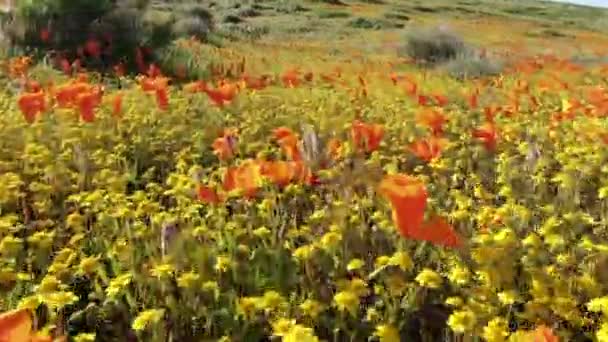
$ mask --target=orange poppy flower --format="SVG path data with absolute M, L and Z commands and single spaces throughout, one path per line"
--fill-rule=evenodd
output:
M 297 87 L 300 83 L 299 77 L 299 73 L 297 69 L 293 69 L 285 72 L 281 77 L 281 79 L 285 87 L 294 88 L 292 87 Z
M 238 166 L 228 168 L 224 176 L 223 187 L 224 191 L 228 192 L 237 190 L 242 191 L 244 196 L 248 198 L 253 198 L 256 194 L 258 190 L 261 177 L 261 169 L 259 163 L 254 160 L 248 159 Z
M 18 100 L 18 105 L 20 109 L 23 114 L 25 119 L 28 123 L 32 123 L 35 121 L 36 115 L 44 111 L 45 107 L 45 97 L 43 91 L 39 91 L 34 93 L 25 93 L 21 95 Z
M 78 82 L 76 83 L 71 83 L 57 87 L 55 91 L 55 98 L 60 107 L 65 108 L 71 107 L 75 103 L 77 95 L 81 93 L 88 91 L 90 87 L 88 84 Z
M 416 82 L 409 80 L 408 79 L 406 86 L 405 85 L 406 93 L 411 96 L 416 96 L 418 92 L 418 86 Z
M 431 242 L 432 244 L 451 248 L 457 248 L 463 245 L 461 238 L 450 224 L 442 217 L 435 216 L 430 218 L 428 222 L 424 223 L 420 228 L 411 230 L 409 237 L 415 240 Z
M 290 129 L 286 127 L 279 127 L 273 131 L 274 137 L 279 145 L 282 149 L 286 156 L 290 159 L 294 161 L 298 161 L 302 160 L 300 150 L 298 146 L 299 138 L 297 134 Z
M 155 90 L 155 92 L 156 100 L 158 108 L 162 110 L 167 110 L 168 108 L 169 102 L 168 91 L 166 87 L 160 87 Z
M 474 137 L 480 140 L 488 151 L 492 151 L 496 149 L 497 142 L 498 136 L 496 128 L 494 124 L 490 122 L 486 122 L 478 128 L 473 131 L 473 137 Z
M 233 100 L 237 93 L 237 86 L 234 84 L 225 83 L 214 89 L 206 89 L 204 90 L 213 103 L 219 107 L 223 107 L 224 105 L 228 104 Z
M 396 73 L 392 72 L 391 72 L 389 76 L 393 84 L 394 85 L 396 86 L 399 80 L 399 77 Z
M 443 95 L 437 94 L 436 94 L 432 96 L 435 100 L 438 106 L 443 107 L 447 105 L 449 101 L 447 97 Z
M 425 95 L 419 94 L 417 97 L 417 101 L 418 105 L 423 106 L 427 106 L 429 101 L 429 98 Z
M 341 152 L 342 147 L 342 143 L 339 139 L 335 138 L 333 138 L 328 141 L 327 145 L 327 149 L 328 157 L 332 159 L 333 160 L 338 160 L 341 156 L 342 150 Z
M 0 315 L 0 341 L 13 342 L 29 342 L 32 335 L 32 319 L 30 313 L 26 310 L 14 310 Z
M 234 157 L 235 151 L 235 137 L 231 136 L 223 136 L 216 138 L 212 145 L 213 153 L 222 161 L 226 161 Z
M 467 99 L 469 106 L 472 109 L 476 109 L 478 106 L 478 101 L 479 91 L 477 88 L 472 94 L 471 93 Z
M 81 93 L 77 95 L 77 100 L 76 100 L 80 114 L 81 118 L 86 122 L 92 122 L 95 120 L 95 116 L 94 111 L 99 102 L 98 94 L 92 91 Z
M 293 172 L 291 169 L 289 162 L 281 161 L 267 161 L 262 163 L 261 168 L 262 175 L 270 179 L 270 181 L 279 186 L 286 186 L 292 181 L 293 177 Z
M 123 94 L 119 93 L 114 96 L 114 97 L 112 101 L 112 116 L 114 117 L 118 117 L 120 116 L 122 112 Z
M 221 200 L 221 199 L 217 192 L 212 187 L 201 185 L 199 185 L 197 189 L 197 196 L 199 200 L 205 203 L 212 204 L 216 204 L 222 201 Z
M 310 169 L 301 161 L 293 162 L 295 161 L 263 161 L 261 164 L 261 174 L 266 177 L 275 184 L 282 187 L 287 185 L 292 182 L 311 184 L 312 176 Z
M 292 136 L 296 136 L 296 133 L 291 130 L 290 128 L 286 127 L 280 127 L 275 129 L 274 128 L 273 133 L 274 137 L 277 141 L 282 139 L 286 137 Z
M 204 92 L 207 88 L 207 84 L 203 81 L 194 81 L 196 82 L 191 82 L 186 84 L 183 86 L 183 90 L 189 93 L 193 93 Z
M 433 109 L 422 109 L 416 116 L 416 122 L 420 125 L 424 126 L 430 129 L 433 135 L 440 135 L 443 131 L 443 126 L 447 121 L 446 116 L 440 111 Z
M 425 184 L 419 179 L 410 175 L 400 174 L 395 175 L 386 175 L 379 185 L 379 191 L 391 204 L 393 215 L 393 219 L 397 227 L 399 232 L 403 237 L 419 241 L 426 241 L 438 245 L 452 248 L 461 246 L 461 239 L 451 226 L 443 218 L 436 216 L 432 217 L 427 223 L 424 223 L 424 213 L 426 208 L 427 194 Z
M 365 150 L 367 152 L 372 152 L 378 149 L 381 141 L 384 135 L 384 127 L 379 124 L 372 124 L 364 123 L 358 120 L 355 120 L 352 125 L 351 130 L 351 136 L 356 147 L 361 150 Z
M 245 87 L 248 89 L 259 90 L 264 89 L 267 85 L 267 80 L 268 82 L 267 76 L 263 76 L 258 78 L 256 78 L 246 75 L 242 75 L 242 79 L 245 83 Z
M 156 79 L 149 77 L 142 77 L 139 79 L 139 83 L 141 88 L 144 92 L 149 92 L 156 91 L 157 87 L 158 87 Z
M 427 162 L 429 162 L 439 157 L 442 151 L 445 147 L 447 143 L 447 139 L 434 137 L 429 137 L 429 138 L 418 140 L 412 144 L 409 148 L 410 151 L 419 158 Z
M 419 230 L 423 222 L 427 199 L 428 195 L 424 184 L 419 178 L 404 174 L 398 174 L 394 175 L 386 175 L 379 185 L 379 192 L 390 202 L 392 207 L 393 219 L 401 235 L 406 238 L 410 237 L 413 231 Z
M 25 309 L 19 309 L 0 314 L 0 342 L 52 342 L 52 337 L 33 331 L 32 324 L 32 318 L 30 312 Z M 66 341 L 65 336 L 56 341 Z

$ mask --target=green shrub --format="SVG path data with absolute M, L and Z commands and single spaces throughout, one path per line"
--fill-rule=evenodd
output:
M 376 30 L 388 28 L 400 28 L 404 26 L 403 24 L 390 21 L 373 18 L 358 17 L 353 19 L 348 22 L 347 26 L 354 28 L 365 29 L 374 29 Z
M 224 17 L 223 22 L 225 23 L 238 24 L 243 22 L 244 21 L 242 18 L 237 15 L 233 14 L 229 14 Z
M 16 44 L 31 47 L 43 47 L 49 44 L 58 49 L 74 47 L 90 38 L 88 29 L 92 22 L 96 21 L 112 9 L 111 0 L 30 0 L 19 2 L 16 11 L 11 27 L 7 33 L 12 41 Z M 42 40 L 41 33 L 44 29 L 52 33 L 49 43 Z
M 400 53 L 407 55 L 419 63 L 434 64 L 445 62 L 456 58 L 466 53 L 466 46 L 463 40 L 456 35 L 440 29 L 426 29 L 422 30 L 417 30 L 409 32 L 406 36 L 406 42 Z
M 352 15 L 348 12 L 342 11 L 322 11 L 318 13 L 318 17 L 322 19 L 326 19 L 343 18 L 347 18 L 351 16 Z
M 410 17 L 409 16 L 404 14 L 391 12 L 388 12 L 384 14 L 384 17 L 387 19 L 392 20 L 409 21 L 410 19 Z
M 177 40 L 166 47 L 157 51 L 157 59 L 162 70 L 166 73 L 172 75 L 179 75 L 187 80 L 201 79 L 209 76 L 209 64 L 214 61 L 209 57 L 209 54 L 202 50 L 201 46 L 190 46 L 182 40 Z
M 71 60 L 77 57 L 82 58 L 82 54 L 77 54 L 87 40 L 94 39 L 100 43 L 103 52 L 101 56 L 86 56 L 82 61 L 87 68 L 107 68 L 121 60 L 131 67 L 135 66 L 135 49 L 142 45 L 153 51 L 166 47 L 176 38 L 194 36 L 204 41 L 213 29 L 213 16 L 204 6 L 192 3 L 151 3 L 147 0 L 30 0 L 20 2 L 14 19 L 5 25 L 11 44 L 29 51 L 35 50 L 40 56 L 52 51 L 66 57 Z M 49 40 L 43 39 L 41 34 L 45 30 L 51 33 Z
M 180 12 L 186 15 L 196 17 L 207 23 L 207 24 L 211 30 L 213 27 L 213 16 L 205 6 L 198 4 L 186 4 L 180 8 Z
M 248 8 L 244 8 L 238 11 L 238 15 L 241 17 L 256 17 L 262 15 L 262 13 L 258 10 L 252 7 L 246 7 Z
M 209 23 L 198 17 L 194 16 L 190 16 L 179 19 L 173 23 L 172 28 L 172 35 L 176 37 L 194 37 L 198 38 L 202 40 L 206 40 L 211 30 Z

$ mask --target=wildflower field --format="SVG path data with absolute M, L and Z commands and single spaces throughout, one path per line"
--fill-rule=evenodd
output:
M 390 46 L 401 37 L 392 31 L 367 32 L 357 39 L 377 42 L 373 54 L 344 43 L 339 54 L 331 55 L 331 43 L 304 39 L 288 42 L 272 39 L 212 47 L 193 40 L 181 40 L 181 46 L 214 59 L 207 78 L 189 81 L 167 76 L 152 63 L 140 76 L 126 76 L 119 70 L 107 76 L 67 63 L 55 71 L 39 72 L 42 67 L 25 55 L 3 61 L 0 100 L 0 311 L 0 341 L 349 341 L 608 341 L 608 60 L 600 59 L 608 50 L 608 37 L 575 30 L 577 49 L 589 51 L 602 63 L 575 63 L 571 40 L 542 41 L 553 53 L 521 48 L 532 43 L 518 31 L 509 41 L 501 40 L 507 24 L 454 22 L 454 27 L 485 32 L 477 37 L 509 61 L 500 74 L 478 79 L 458 79 L 397 56 Z

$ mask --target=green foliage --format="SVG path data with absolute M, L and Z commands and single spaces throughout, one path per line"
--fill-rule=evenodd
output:
M 116 1 L 106 0 L 101 1 L 85 0 L 45 0 L 40 2 L 26 1 L 19 4 L 14 20 L 7 25 L 9 38 L 13 45 L 40 52 L 55 51 L 71 59 L 78 57 L 76 53 L 90 39 L 98 40 L 105 51 L 103 56 L 86 55 L 83 61 L 87 67 L 107 67 L 119 61 L 126 61 L 128 65 L 134 66 L 135 48 L 141 46 L 156 50 L 169 45 L 174 39 L 194 36 L 204 41 L 213 28 L 213 16 L 206 8 L 198 4 L 188 3 L 168 6 L 153 4 L 146 0 L 120 0 Z M 43 30 L 50 33 L 46 40 L 42 34 Z
M 212 61 L 205 52 L 196 47 L 188 46 L 186 41 L 178 40 L 157 52 L 160 66 L 165 73 L 175 75 L 179 75 L 186 80 L 201 79 L 208 77 L 209 66 Z M 201 20 L 199 19 L 189 19 L 192 20 Z
M 344 11 L 333 11 L 327 10 L 325 11 L 320 11 L 318 15 L 319 18 L 326 19 L 343 18 L 347 18 L 351 16 L 351 13 Z
M 365 29 L 372 29 L 376 30 L 392 28 L 400 28 L 404 26 L 403 24 L 381 19 L 371 18 L 358 17 L 349 21 L 347 25 L 352 28 Z

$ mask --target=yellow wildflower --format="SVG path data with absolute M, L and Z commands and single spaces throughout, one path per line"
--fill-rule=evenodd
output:
M 430 269 L 425 268 L 415 278 L 416 282 L 418 282 L 420 286 L 434 289 L 439 288 L 442 284 L 442 279 L 440 275 L 436 272 Z
M 356 294 L 351 291 L 341 291 L 336 293 L 334 297 L 334 303 L 338 309 L 338 310 L 343 312 L 345 311 L 349 312 L 353 316 L 357 316 L 357 311 L 359 307 L 360 302 L 359 298 Z
M 386 324 L 382 324 L 377 326 L 374 334 L 379 340 L 379 342 L 400 342 L 401 340 L 399 332 L 394 326 Z
M 454 332 L 459 333 L 465 333 L 471 331 L 474 327 L 476 323 L 476 316 L 472 311 L 468 310 L 459 310 L 461 311 L 456 311 L 451 314 L 448 320 L 448 325 Z
M 140 331 L 144 330 L 150 326 L 156 324 L 163 318 L 164 314 L 164 309 L 149 309 L 151 310 L 146 310 L 139 313 L 137 317 L 134 320 L 132 324 L 132 329 L 136 331 Z

